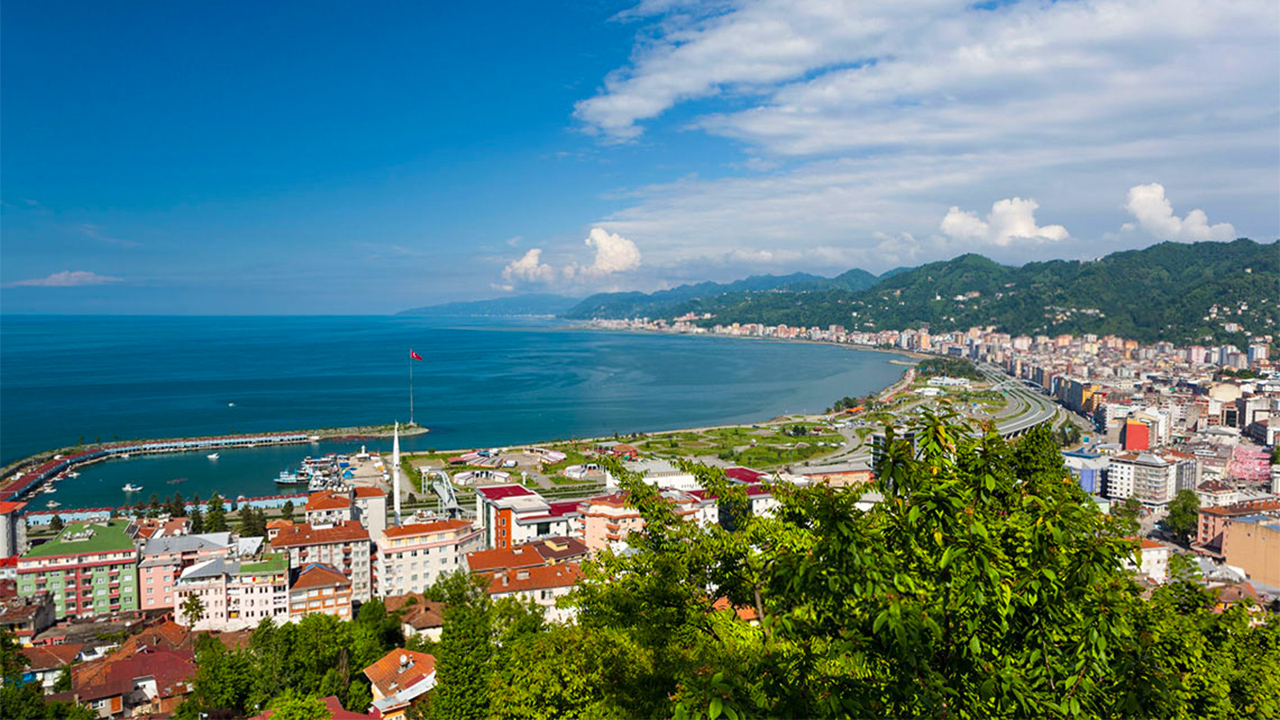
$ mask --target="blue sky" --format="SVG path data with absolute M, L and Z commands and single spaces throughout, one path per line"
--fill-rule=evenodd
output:
M 1088 257 L 1163 240 L 1274 239 L 1280 232 L 1280 15 L 1274 2 L 1108 1 L 974 5 L 936 0 L 870 3 L 745 1 L 695 4 L 668 0 L 648 3 L 357 4 L 345 3 L 4 3 L 0 18 L 0 312 L 119 313 L 383 313 L 423 304 L 534 291 L 575 295 L 798 270 L 834 274 L 856 266 L 875 271 L 977 251 L 1010 263 L 1048 257 Z

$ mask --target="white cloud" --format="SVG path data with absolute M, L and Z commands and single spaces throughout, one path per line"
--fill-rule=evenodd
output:
M 1275 134 L 1280 75 L 1255 70 L 1280 65 L 1280 6 L 1270 0 L 1092 0 L 1009 3 L 985 11 L 963 0 L 904 0 L 892 3 L 832 3 L 819 0 L 724 0 L 709 8 L 677 2 L 646 2 L 621 18 L 642 20 L 630 61 L 607 77 L 597 94 L 576 105 L 576 118 L 605 140 L 632 140 L 650 126 L 707 132 L 741 142 L 745 161 L 725 164 L 730 174 L 705 180 L 696 175 L 650 186 L 614 188 L 608 198 L 626 204 L 598 220 L 601 225 L 643 245 L 646 265 L 629 279 L 673 277 L 698 263 L 750 272 L 804 270 L 830 274 L 856 266 L 877 270 L 975 251 L 1009 263 L 1045 257 L 1044 241 L 1055 240 L 1054 256 L 1090 257 L 1143 244 L 1144 235 L 1129 233 L 1120 241 L 1103 235 L 1121 222 L 1116 201 L 1132 186 L 1156 176 L 1192 199 L 1211 197 L 1249 235 L 1268 238 L 1280 233 L 1279 137 Z M 987 217 L 955 210 L 944 235 L 937 224 L 949 207 L 973 208 L 1016 195 L 1035 198 L 1072 229 L 1038 225 L 1025 201 L 997 208 Z
M 51 274 L 47 277 L 13 282 L 7 286 L 46 287 L 79 287 L 121 282 L 122 278 L 100 275 L 87 271 L 64 271 Z
M 1200 209 L 1191 210 L 1184 219 L 1175 216 L 1172 205 L 1165 195 L 1165 188 L 1157 183 L 1130 187 L 1125 208 L 1133 215 L 1142 229 L 1159 240 L 1196 241 L 1214 240 L 1219 241 L 1235 239 L 1236 229 L 1229 223 L 1209 225 L 1206 214 Z M 1133 224 L 1126 224 L 1124 229 L 1133 230 Z
M 557 279 L 584 284 L 594 284 L 614 275 L 635 270 L 641 265 L 641 253 L 635 243 L 628 239 L 599 227 L 593 227 L 584 242 L 587 247 L 594 249 L 595 255 L 592 263 L 584 265 L 572 261 L 558 268 L 541 261 L 542 248 L 531 248 L 522 258 L 507 265 L 501 273 L 505 282 L 501 289 L 512 290 L 516 282 L 549 284 Z
M 634 270 L 641 265 L 641 253 L 634 242 L 617 234 L 612 234 L 599 227 L 593 227 L 584 242 L 586 246 L 594 248 L 596 253 L 595 259 L 592 265 L 579 269 L 579 272 L 595 275 L 606 275 Z
M 542 249 L 538 248 L 531 248 L 521 258 L 508 264 L 502 271 L 502 276 L 509 286 L 514 281 L 546 283 L 551 282 L 555 276 L 555 270 L 550 266 L 541 262 Z
M 1068 231 L 1062 225 L 1037 226 L 1034 214 L 1039 206 L 1035 200 L 1015 198 L 996 201 L 985 221 L 981 220 L 973 212 L 962 211 L 954 205 L 941 222 L 941 230 L 948 237 L 961 240 L 977 240 L 1005 247 L 1015 240 L 1048 241 L 1061 241 L 1069 237 Z

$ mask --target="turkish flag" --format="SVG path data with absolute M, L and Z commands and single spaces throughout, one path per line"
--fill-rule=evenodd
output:
M 419 355 L 415 351 L 411 349 L 410 354 L 411 359 L 422 361 L 424 359 Z

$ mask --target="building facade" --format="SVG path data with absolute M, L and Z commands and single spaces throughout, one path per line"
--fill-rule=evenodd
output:
M 84 522 L 68 524 L 56 539 L 29 550 L 19 558 L 17 574 L 18 594 L 30 597 L 39 592 L 47 592 L 52 596 L 57 618 L 72 617 L 84 618 L 138 609 L 137 551 L 128 532 L 129 522 L 120 518 L 103 522 Z
M 307 524 L 292 525 L 281 528 L 270 542 L 272 549 L 288 553 L 290 567 L 302 567 L 311 563 L 323 563 L 338 569 L 352 582 L 352 598 L 358 602 L 368 601 L 372 596 L 374 587 L 370 554 L 371 545 L 368 531 L 357 521 L 347 521 L 333 526 L 314 526 Z
M 183 571 L 175 590 L 175 618 L 178 623 L 196 630 L 233 631 L 255 627 L 266 617 L 280 622 L 289 619 L 289 567 L 287 557 L 282 553 L 266 553 L 260 560 L 245 561 L 216 558 L 195 564 Z M 198 622 L 188 616 L 185 606 L 188 596 L 199 596 L 203 612 Z
M 443 575 L 466 567 L 465 558 L 467 554 L 483 547 L 482 532 L 467 520 L 445 520 L 387 528 L 377 542 L 376 575 L 378 579 L 379 595 L 397 595 L 423 591 Z

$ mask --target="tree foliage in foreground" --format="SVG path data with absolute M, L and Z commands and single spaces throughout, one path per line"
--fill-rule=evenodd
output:
M 96 713 L 86 707 L 58 701 L 46 702 L 41 684 L 33 678 L 25 679 L 29 662 L 12 634 L 7 628 L 0 628 L 0 707 L 0 718 L 43 718 L 73 720 L 88 720 L 96 717 Z
M 569 682 L 562 691 L 606 715 L 610 707 L 626 708 L 617 715 L 731 718 L 760 716 L 1117 717 L 1140 715 L 1264 715 L 1280 714 L 1280 679 L 1259 669 L 1280 666 L 1280 623 L 1252 627 L 1242 606 L 1217 615 L 1204 602 L 1180 603 L 1169 587 L 1147 602 L 1121 565 L 1136 548 L 1073 482 L 1048 431 L 1038 429 L 1012 448 L 995 434 L 982 435 L 945 417 L 925 416 L 916 429 L 917 446 L 893 439 L 876 485 L 885 501 L 868 508 L 848 489 L 774 487 L 781 506 L 773 518 L 752 518 L 735 533 L 679 521 L 652 487 L 614 467 L 648 523 L 646 535 L 632 537 L 633 553 L 592 562 L 576 597 L 582 636 L 619 636 L 630 660 L 617 685 L 605 684 L 585 693 Z M 581 653 L 551 654 L 538 666 L 544 677 L 574 677 L 592 665 Z M 741 494 L 716 471 L 691 465 L 705 485 L 727 502 Z M 712 606 L 722 598 L 763 618 L 757 629 Z M 509 682 L 495 696 L 516 697 L 519 683 Z

